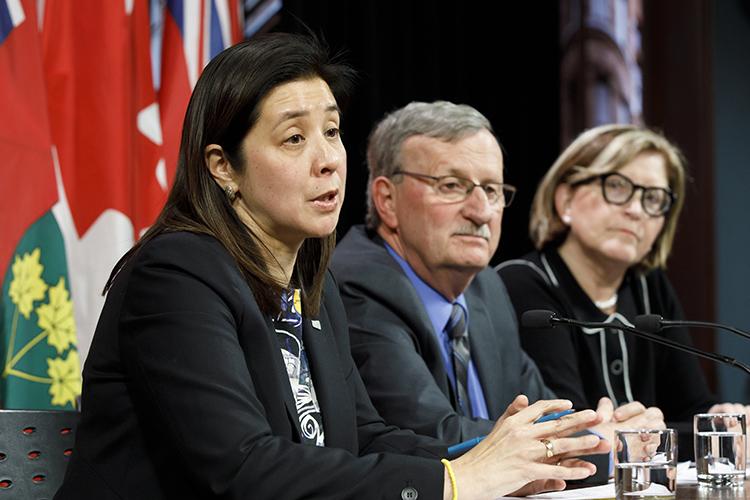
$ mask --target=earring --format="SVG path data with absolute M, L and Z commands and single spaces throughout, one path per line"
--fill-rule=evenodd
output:
M 236 194 L 235 189 L 228 185 L 224 187 L 224 191 L 230 203 L 234 201 L 236 197 Z
M 562 222 L 566 225 L 570 225 L 572 221 L 572 220 L 571 216 L 567 213 L 566 213 L 561 216 L 561 218 Z

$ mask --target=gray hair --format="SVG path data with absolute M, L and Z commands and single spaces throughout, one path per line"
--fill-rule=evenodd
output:
M 372 185 L 374 179 L 381 176 L 390 177 L 400 168 L 401 149 L 403 142 L 411 136 L 422 135 L 450 142 L 459 140 L 485 129 L 494 134 L 489 120 L 473 107 L 466 105 L 459 105 L 446 101 L 436 101 L 432 103 L 420 102 L 413 102 L 388 114 L 375 126 L 368 139 L 367 160 L 369 174 L 367 192 L 367 208 L 366 223 L 369 229 L 376 229 L 381 222 L 372 198 Z

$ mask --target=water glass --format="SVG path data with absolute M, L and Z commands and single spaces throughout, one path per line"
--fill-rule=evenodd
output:
M 645 499 L 670 498 L 675 496 L 676 486 L 677 442 L 677 433 L 672 429 L 660 429 L 652 430 L 642 429 L 640 430 L 619 430 L 615 432 L 615 439 L 613 444 L 615 453 L 615 484 L 616 496 L 617 500 L 630 499 Z
M 703 486 L 713 488 L 740 486 L 744 485 L 746 458 L 746 418 L 744 413 L 717 413 L 713 414 L 697 414 L 694 418 L 694 446 L 698 483 Z

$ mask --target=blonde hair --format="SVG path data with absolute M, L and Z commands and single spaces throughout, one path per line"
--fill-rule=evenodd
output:
M 649 252 L 636 267 L 643 271 L 665 267 L 672 245 L 680 212 L 684 203 L 685 185 L 684 159 L 679 149 L 658 132 L 633 125 L 619 125 L 615 124 L 596 127 L 583 132 L 563 151 L 539 184 L 532 205 L 530 221 L 530 236 L 536 248 L 541 249 L 549 243 L 562 240 L 569 229 L 562 221 L 555 207 L 555 192 L 558 186 L 564 183 L 570 184 L 595 175 L 618 170 L 643 153 L 658 153 L 664 158 L 669 186 L 675 195 L 675 203 L 667 214 L 664 226 Z

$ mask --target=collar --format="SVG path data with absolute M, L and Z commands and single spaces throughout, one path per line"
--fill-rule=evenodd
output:
M 432 323 L 435 332 L 440 335 L 443 332 L 452 312 L 453 303 L 447 299 L 418 276 L 409 263 L 398 254 L 387 242 L 383 242 L 387 250 L 400 266 L 414 287 Z M 456 302 L 462 306 L 466 314 L 467 325 L 469 324 L 468 309 L 464 294 L 462 293 L 456 298 Z
M 592 321 L 607 322 L 608 315 L 599 309 L 589 297 L 580 285 L 560 254 L 557 247 L 541 250 L 540 255 L 545 257 L 558 282 L 558 286 L 566 296 L 577 319 L 587 318 Z M 637 309 L 641 306 L 636 305 L 643 301 L 645 290 L 639 294 L 635 279 L 635 273 L 628 269 L 617 292 L 618 296 L 618 310 L 629 311 L 631 306 Z

